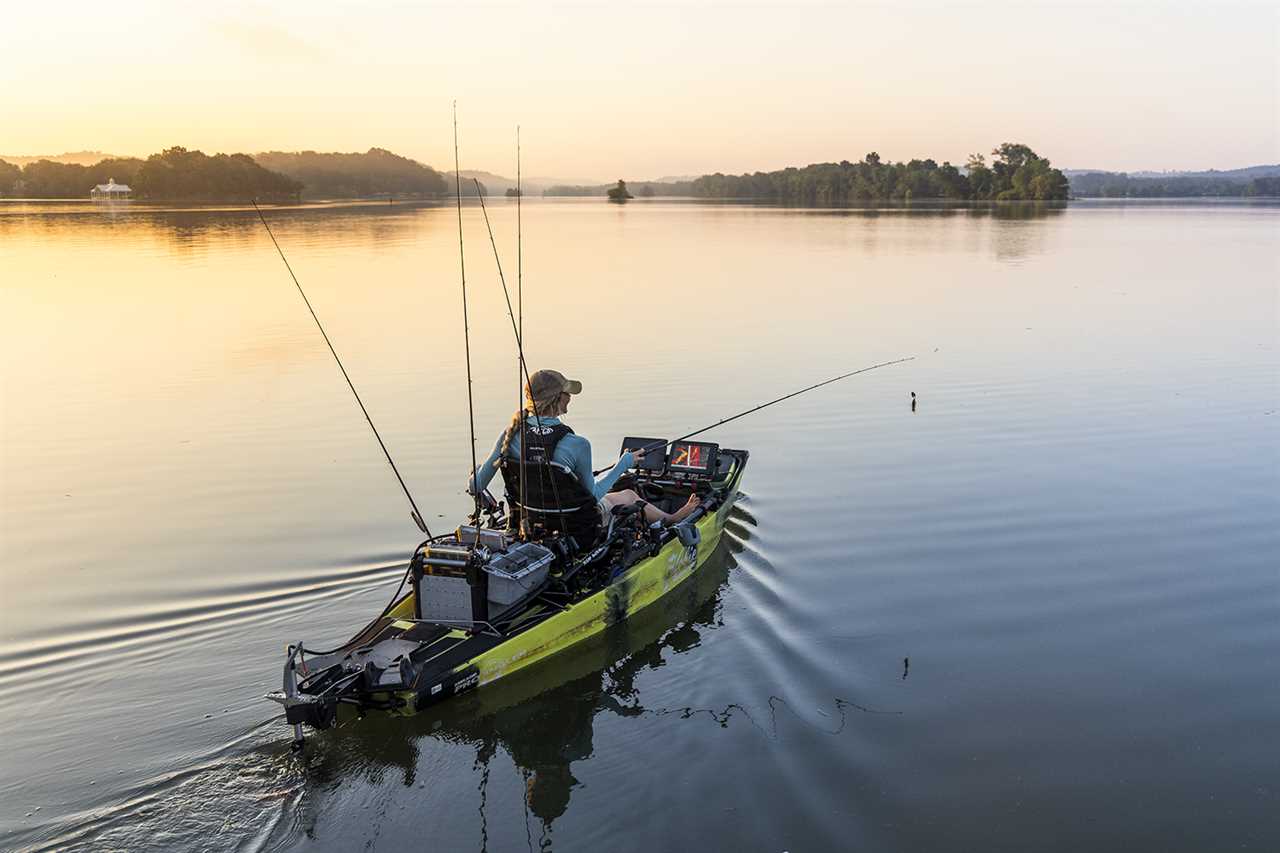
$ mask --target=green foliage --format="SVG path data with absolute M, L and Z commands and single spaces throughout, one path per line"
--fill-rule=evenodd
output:
M 262 167 L 246 154 L 218 154 L 211 157 L 199 151 L 190 151 L 181 147 L 174 147 L 149 157 L 139 170 L 133 188 L 139 197 L 159 200 L 246 201 L 251 199 L 282 200 L 298 197 L 302 188 L 299 182 Z
M 137 158 L 107 158 L 87 168 L 91 186 L 108 183 L 111 179 L 120 184 L 127 184 L 131 186 L 135 183 L 138 172 L 143 165 L 143 161 Z
M 303 184 L 302 195 L 307 198 L 354 198 L 384 195 L 428 197 L 441 195 L 452 190 L 452 181 L 447 184 L 443 176 L 430 167 L 380 148 L 372 148 L 364 153 L 319 153 L 314 151 L 292 152 L 273 151 L 256 155 L 255 159 L 261 166 L 289 177 Z
M 693 195 L 709 198 L 753 198 L 805 204 L 837 204 L 860 201 L 941 199 L 950 200 L 1052 200 L 1068 198 L 1068 181 L 1062 173 L 1023 144 L 1005 143 L 992 152 L 993 164 L 988 168 L 982 155 L 970 155 L 965 173 L 947 161 L 940 165 L 931 158 L 900 163 L 884 162 L 876 151 L 857 163 L 846 161 L 737 176 L 705 175 L 693 182 Z
M 17 195 L 18 182 L 21 180 L 22 170 L 16 165 L 0 160 L 0 197 Z
M 30 198 L 87 198 L 91 189 L 110 180 L 131 186 L 135 198 L 216 201 L 246 200 L 256 197 L 273 200 L 296 197 L 301 186 L 288 178 L 262 168 L 245 154 L 207 156 L 198 151 L 171 148 L 144 161 L 134 158 L 107 158 L 91 166 L 39 160 L 24 166 L 16 191 Z
M 1280 176 L 1272 176 L 1270 177 L 1261 177 L 1253 179 L 1248 186 L 1247 195 L 1250 196 L 1273 197 L 1280 197 Z
M 90 190 L 97 184 L 104 184 L 113 179 L 118 183 L 132 185 L 143 161 L 133 158 L 107 158 L 91 166 L 69 163 L 60 163 L 47 160 L 39 160 L 29 163 L 23 168 L 21 182 L 16 191 L 29 198 L 88 198 Z
M 553 185 L 544 189 L 542 193 L 543 197 L 597 197 L 608 189 L 608 185 Z
M 616 186 L 607 190 L 607 196 L 609 201 L 618 202 L 624 202 L 635 197 L 628 191 L 625 181 L 618 179 Z
M 642 197 L 687 197 L 693 195 L 693 183 L 689 181 L 678 181 L 674 182 L 646 182 L 630 185 L 639 188 L 639 192 Z M 546 197 L 598 197 L 617 185 L 553 185 L 543 190 L 542 195 Z
M 1251 180 L 1220 175 L 1174 175 L 1154 177 L 1132 177 L 1125 173 L 1091 172 L 1071 176 L 1070 183 L 1073 194 L 1080 197 L 1125 198 L 1233 197 L 1277 194 L 1274 189 L 1270 192 L 1265 191 L 1266 183 L 1258 183 L 1278 180 L 1274 177 L 1259 177 Z
M 994 160 L 992 165 L 994 197 L 998 200 L 1051 200 L 1068 198 L 1069 183 L 1060 170 L 1052 169 L 1048 160 L 1037 156 L 1029 147 L 1021 144 L 1004 143 L 992 152 Z

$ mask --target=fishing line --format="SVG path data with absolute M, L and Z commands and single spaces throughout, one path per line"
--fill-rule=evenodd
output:
M 371 417 L 315 311 L 292 269 L 282 249 L 257 203 L 254 199 L 252 204 L 279 254 L 325 341 L 352 393 L 361 410 L 411 506 L 411 517 L 421 532 L 431 538 L 431 534 L 418 508 L 385 443 L 381 437 Z
M 873 370 L 914 360 L 914 356 L 881 363 L 849 372 L 804 388 L 716 422 L 710 425 L 691 432 L 673 440 L 667 444 L 686 440 L 695 436 L 732 421 L 804 393 L 852 376 Z
M 873 365 L 849 372 L 806 387 L 721 420 L 666 442 L 658 442 L 639 449 L 646 453 L 688 439 L 745 416 L 799 395 L 850 377 L 877 369 L 914 360 L 915 357 L 907 357 Z M 606 468 L 592 473 L 597 474 L 610 469 Z
M 479 195 L 482 212 L 494 254 L 498 272 L 502 286 L 514 335 L 516 340 L 518 355 L 518 369 L 523 372 L 524 379 L 527 383 L 529 378 L 524 356 L 522 337 L 518 327 L 502 268 L 499 254 L 489 218 L 487 216 L 487 210 L 482 195 Z M 481 186 L 478 180 L 474 180 L 479 194 Z
M 476 457 L 472 376 L 469 341 L 469 328 L 465 272 L 465 255 L 463 245 L 462 215 L 460 185 L 460 172 L 457 135 L 456 101 L 453 101 L 453 130 L 455 153 L 455 182 L 460 259 L 462 301 L 464 325 L 464 341 L 466 360 L 468 412 L 469 416 L 471 463 L 472 476 L 474 479 L 477 466 Z M 475 524 L 479 527 L 481 511 L 481 497 L 479 488 L 475 488 Z M 478 485 L 473 478 L 473 485 Z

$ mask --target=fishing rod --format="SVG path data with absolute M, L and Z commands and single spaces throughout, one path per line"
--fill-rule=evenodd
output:
M 411 518 L 422 533 L 430 538 L 431 534 L 418 508 L 385 443 L 379 433 L 328 335 L 292 269 L 282 249 L 256 201 L 252 200 L 253 206 L 278 252 L 326 343 L 363 414 L 377 440 L 411 507 Z
M 482 212 L 493 250 L 497 270 L 507 306 L 517 347 L 518 357 L 518 370 L 523 373 L 525 385 L 531 389 L 531 382 L 524 353 L 523 338 L 521 327 L 512 308 L 511 297 L 505 279 L 491 224 L 488 217 L 480 182 L 476 180 L 476 186 Z M 526 416 L 523 399 L 520 404 L 521 437 L 520 482 L 522 508 L 524 504 L 526 481 L 525 449 L 527 444 L 525 429 Z M 553 477 L 550 484 L 555 502 L 559 505 L 558 487 Z M 522 513 L 521 520 L 522 529 L 525 523 L 525 517 Z M 539 469 L 540 479 L 543 472 Z
M 453 132 L 455 152 L 455 184 L 459 243 L 465 355 L 466 359 L 468 411 L 469 417 L 471 461 L 472 476 L 474 479 L 477 466 L 476 457 L 472 375 L 469 342 L 469 329 L 465 269 L 465 255 L 463 245 L 462 210 L 461 201 L 456 109 L 456 99 L 453 103 Z M 479 528 L 482 502 L 479 488 L 475 488 L 475 524 Z M 477 546 L 480 541 L 477 535 Z
M 523 300 L 522 277 L 522 222 L 521 213 L 522 191 L 520 129 L 518 124 L 516 130 L 517 166 L 517 291 L 518 319 L 518 335 L 523 346 Z
M 906 357 L 869 366 L 843 374 L 809 386 L 718 421 L 671 440 L 652 444 L 632 451 L 645 453 L 665 447 L 678 442 L 684 441 L 727 423 L 802 394 L 861 373 L 914 360 L 915 357 Z M 592 473 L 597 475 L 611 468 L 602 468 Z
M 517 334 L 520 361 L 517 372 L 518 383 L 517 410 L 520 414 L 520 440 L 521 444 L 519 464 L 520 490 L 520 499 L 521 507 L 526 506 L 527 468 L 527 419 L 524 414 L 524 383 L 521 377 L 522 369 L 527 375 L 527 369 L 524 364 L 523 343 L 523 297 L 522 274 L 522 166 L 520 126 L 516 126 L 517 171 L 517 303 L 518 307 Z M 526 529 L 522 514 L 521 529 Z

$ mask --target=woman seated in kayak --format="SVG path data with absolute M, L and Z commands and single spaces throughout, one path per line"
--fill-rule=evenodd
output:
M 645 521 L 671 524 L 681 521 L 694 511 L 700 503 L 696 495 L 691 495 L 687 503 L 674 513 L 667 513 L 644 501 L 633 490 L 609 491 L 613 485 L 626 470 L 639 464 L 644 455 L 642 451 L 627 451 L 610 470 L 598 479 L 593 478 L 591 447 L 587 438 L 575 434 L 558 419 L 567 412 L 571 396 L 581 392 L 582 384 L 554 370 L 539 370 L 531 375 L 526 386 L 526 431 L 536 431 L 540 439 L 550 439 L 555 442 L 551 460 L 569 469 L 587 492 L 598 501 L 602 512 L 607 515 L 612 509 L 642 503 Z M 509 427 L 501 433 L 489 457 L 479 465 L 468 485 L 469 495 L 486 488 L 493 478 L 502 459 L 519 461 L 521 448 L 520 424 L 521 412 L 516 412 Z

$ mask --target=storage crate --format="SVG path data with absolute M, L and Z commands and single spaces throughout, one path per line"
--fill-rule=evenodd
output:
M 532 594 L 543 583 L 554 559 L 554 554 L 549 550 L 534 543 L 518 543 L 503 553 L 496 554 L 485 564 L 484 569 L 488 576 L 488 600 L 490 604 L 507 607 Z

